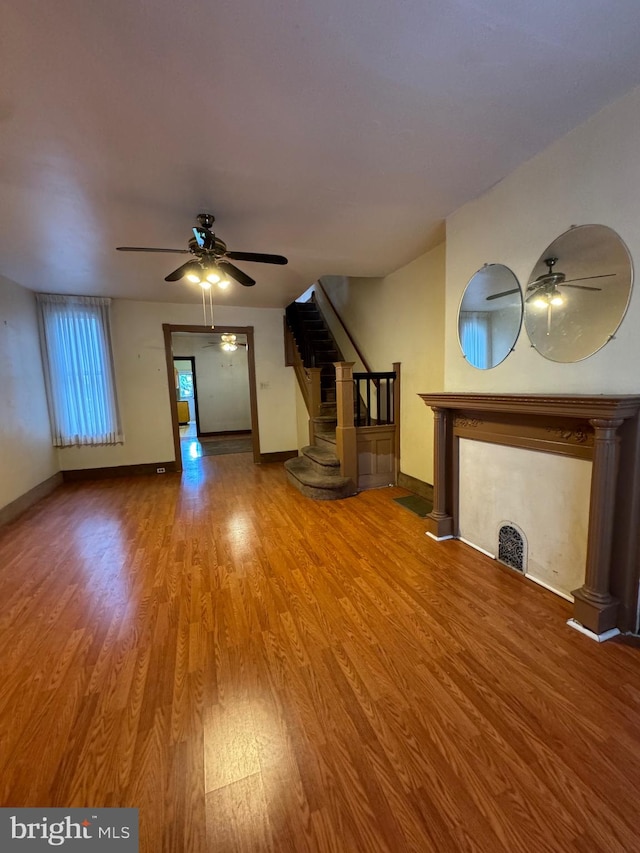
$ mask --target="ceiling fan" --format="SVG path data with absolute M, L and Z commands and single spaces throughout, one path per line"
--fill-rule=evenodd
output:
M 178 281 L 184 277 L 193 282 L 198 283 L 204 288 L 208 288 L 214 283 L 225 288 L 229 283 L 225 276 L 229 276 L 244 286 L 255 286 L 255 280 L 231 263 L 232 260 L 284 265 L 289 262 L 282 255 L 229 251 L 226 244 L 211 231 L 215 218 L 211 213 L 202 213 L 197 216 L 198 226 L 192 228 L 193 235 L 188 242 L 188 248 L 184 249 L 155 248 L 123 246 L 117 247 L 117 251 L 191 254 L 192 258 L 165 277 L 165 281 L 170 282 Z
M 547 296 L 551 299 L 561 296 L 557 288 L 563 286 L 590 291 L 601 291 L 603 288 L 582 285 L 573 283 L 574 282 L 610 277 L 614 277 L 617 273 L 603 274 L 576 278 L 567 280 L 565 274 L 559 271 L 554 272 L 553 268 L 559 259 L 554 257 L 544 259 L 544 264 L 548 267 L 547 271 L 528 284 L 525 303 L 538 296 Z M 519 292 L 519 287 L 485 297 L 487 301 L 496 299 Z
M 236 350 L 240 347 L 248 348 L 248 343 L 238 341 L 236 335 L 232 333 L 224 333 L 220 335 L 221 340 L 219 342 L 215 341 L 205 344 L 203 348 L 218 347 L 227 352 L 232 352 Z

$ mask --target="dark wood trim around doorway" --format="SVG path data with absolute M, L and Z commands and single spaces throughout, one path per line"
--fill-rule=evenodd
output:
M 245 335 L 247 340 L 247 356 L 249 384 L 253 461 L 258 464 L 261 460 L 258 419 L 254 341 L 254 326 L 215 326 L 215 333 Z M 174 387 L 173 356 L 171 338 L 172 332 L 185 332 L 201 334 L 211 334 L 212 329 L 207 326 L 163 324 L 163 330 L 165 349 L 169 394 L 171 402 L 171 412 L 176 470 L 182 471 L 182 463 L 179 427 L 177 413 L 177 408 L 174 404 Z
M 189 361 L 191 365 L 193 385 L 194 401 L 194 409 L 196 424 L 196 430 L 198 437 L 200 434 L 200 425 L 198 401 L 196 367 L 196 360 L 195 356 L 187 356 L 173 355 L 173 362 L 180 361 Z

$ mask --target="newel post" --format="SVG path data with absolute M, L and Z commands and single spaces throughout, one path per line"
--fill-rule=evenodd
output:
M 393 422 L 395 427 L 394 442 L 395 466 L 395 481 L 397 484 L 397 480 L 400 470 L 400 438 L 401 424 L 400 420 L 401 416 L 401 362 L 393 362 L 392 368 L 396 375 L 393 385 Z
M 340 462 L 342 476 L 350 478 L 357 487 L 358 479 L 357 434 L 354 424 L 354 393 L 353 370 L 354 362 L 336 362 L 334 366 L 336 371 L 336 398 L 337 416 L 336 439 L 336 452 Z
M 586 561 L 585 584 L 579 589 L 574 591 L 574 619 L 585 627 L 597 634 L 601 634 L 615 627 L 617 622 L 618 600 L 611 595 L 610 588 L 611 560 L 613 536 L 615 497 L 619 456 L 619 437 L 616 430 L 623 423 L 622 419 L 590 419 L 589 423 L 594 427 L 594 439 L 589 516 L 589 534 Z

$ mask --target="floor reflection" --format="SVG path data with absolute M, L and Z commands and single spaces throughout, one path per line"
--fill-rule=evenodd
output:
M 193 462 L 197 463 L 203 456 L 202 446 L 197 436 L 197 429 L 195 421 L 179 428 L 180 432 L 180 436 L 181 452 L 183 467 L 186 472 L 188 468 L 193 468 Z

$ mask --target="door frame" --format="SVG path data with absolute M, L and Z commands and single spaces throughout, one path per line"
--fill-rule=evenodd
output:
M 197 435 L 200 436 L 200 425 L 197 390 L 196 367 L 196 360 L 195 356 L 181 356 L 173 355 L 173 362 L 178 361 L 189 361 L 191 365 L 193 388 L 194 409 L 196 424 Z
M 167 324 L 162 324 L 164 339 L 169 395 L 174 444 L 175 464 L 175 471 L 182 472 L 182 464 L 181 449 L 177 409 L 175 402 L 175 383 L 171 334 L 175 332 L 184 332 L 200 334 L 230 334 L 245 335 L 247 340 L 247 356 L 251 421 L 251 430 L 253 457 L 254 463 L 260 463 L 260 442 L 259 437 L 254 344 L 254 326 L 217 326 L 213 330 L 210 326 Z M 195 370 L 194 372 L 194 387 L 195 385 Z

